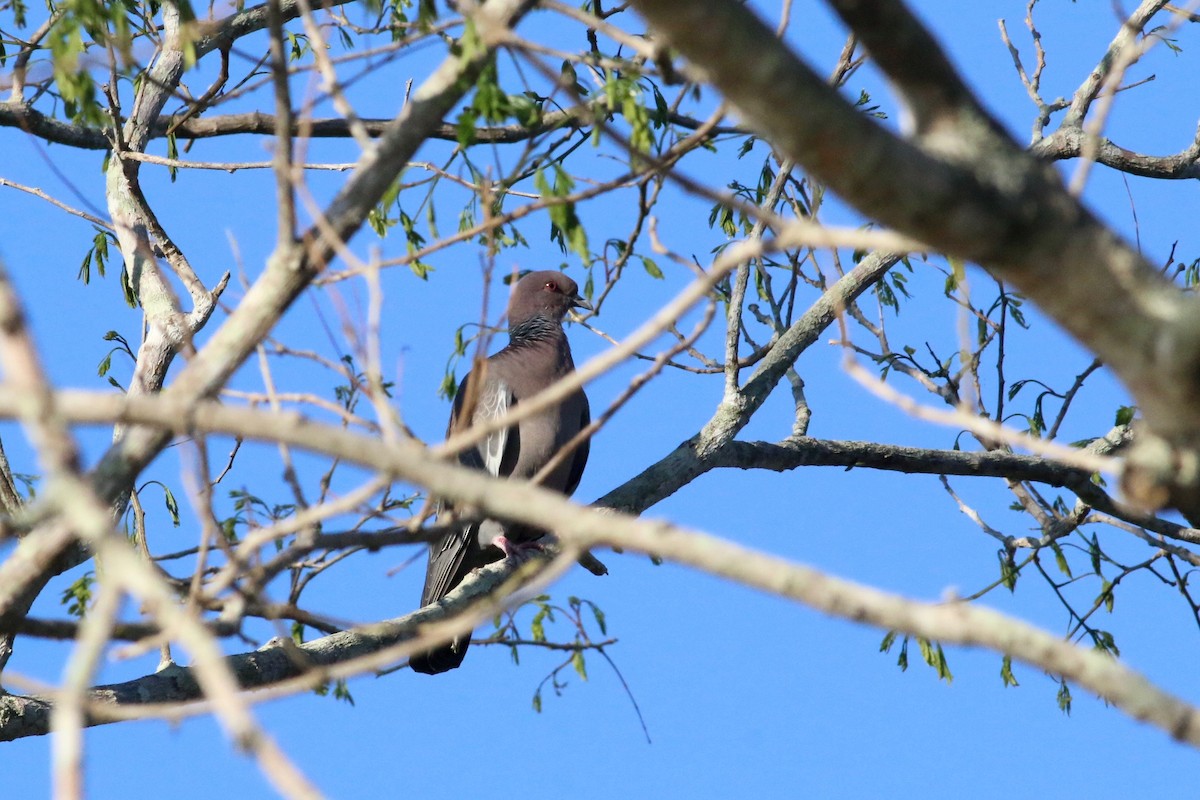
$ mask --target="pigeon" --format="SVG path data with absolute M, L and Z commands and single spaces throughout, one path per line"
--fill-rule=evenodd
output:
M 576 282 L 559 271 L 538 271 L 527 274 L 515 284 L 508 307 L 509 345 L 479 364 L 458 386 L 447 435 L 503 416 L 515 406 L 541 392 L 574 370 L 570 347 L 561 322 L 572 308 L 594 309 L 579 294 Z M 489 435 L 458 455 L 460 464 L 508 479 L 528 480 L 537 475 L 566 444 L 591 423 L 587 396 L 579 389 L 559 403 Z M 510 556 L 518 556 L 547 532 L 531 526 L 486 519 L 465 522 L 430 545 L 427 572 L 420 605 L 434 604 L 461 583 L 472 570 Z M 585 439 L 545 475 L 540 485 L 570 496 L 579 484 L 589 453 L 589 442 Z M 413 656 L 409 662 L 414 672 L 436 674 L 460 667 L 471 637 L 466 633 L 447 644 Z M 438 517 L 452 517 L 453 509 L 443 502 Z

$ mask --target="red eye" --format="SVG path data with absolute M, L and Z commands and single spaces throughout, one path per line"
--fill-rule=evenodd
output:
M 544 288 L 548 291 L 557 293 L 559 290 L 557 283 L 554 281 L 549 281 L 545 284 Z

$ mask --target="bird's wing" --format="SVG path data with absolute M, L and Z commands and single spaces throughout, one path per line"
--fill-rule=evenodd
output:
M 470 571 L 467 556 L 473 547 L 475 538 L 474 523 L 468 523 L 455 528 L 443 535 L 439 541 L 430 544 L 428 563 L 424 586 L 422 592 L 421 605 L 425 606 L 442 598 Z
M 510 438 L 516 439 L 516 429 L 502 428 L 489 434 L 476 446 L 475 451 L 481 462 L 482 469 L 494 476 L 504 476 L 511 473 L 516 454 L 508 452 Z M 473 418 L 474 424 L 488 424 L 506 415 L 510 407 L 516 404 L 515 396 L 507 384 L 502 380 L 495 379 L 487 381 L 479 396 Z
M 431 544 L 426 579 L 422 594 L 422 605 L 426 605 L 441 598 L 456 586 L 472 570 L 482 565 L 478 534 L 479 522 L 465 524 L 446 533 L 440 541 Z M 458 459 L 463 465 L 499 476 L 510 474 L 516 460 L 519 438 L 515 428 L 511 432 L 503 428 L 489 434 L 477 444 L 461 452 Z M 493 379 L 485 380 L 475 400 L 472 419 L 475 424 L 483 424 L 502 417 L 515 402 L 513 394 L 504 381 Z M 463 388 L 459 393 L 450 425 L 451 431 L 459 428 L 457 418 L 462 409 L 462 398 L 468 385 L 468 379 L 464 379 Z
M 477 389 L 473 373 L 464 378 L 455 397 L 455 403 L 448 429 L 447 434 L 465 430 L 474 425 L 485 425 L 504 416 L 517 401 L 508 383 L 498 377 L 488 376 Z M 515 426 L 491 432 L 472 447 L 460 452 L 458 459 L 461 464 L 500 477 L 510 475 L 519 446 L 519 435 Z M 466 413 L 470 414 L 470 426 L 461 419 Z
M 571 455 L 572 460 L 571 465 L 563 491 L 568 497 L 575 491 L 582 477 L 590 452 L 590 438 L 583 440 Z M 578 429 L 571 433 L 571 437 L 589 426 L 591 421 L 589 404 L 586 395 L 580 393 L 582 409 L 581 410 Z

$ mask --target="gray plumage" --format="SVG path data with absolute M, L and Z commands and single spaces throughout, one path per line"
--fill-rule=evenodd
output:
M 531 398 L 575 369 L 562 321 L 572 307 L 591 308 L 578 294 L 577 284 L 561 272 L 543 271 L 526 274 L 514 287 L 508 307 L 509 344 L 464 378 L 457 391 L 448 431 L 466 430 L 471 424 L 499 418 L 523 400 Z M 490 435 L 458 455 L 461 464 L 501 477 L 530 480 L 591 421 L 587 396 L 580 389 L 559 403 Z M 533 527 L 492 520 L 466 522 L 431 545 L 421 606 L 436 602 L 456 587 L 471 571 L 508 555 L 512 548 L 540 539 L 546 532 Z M 434 675 L 460 666 L 471 637 L 466 634 L 443 646 L 411 657 L 410 664 L 414 671 Z M 540 485 L 570 495 L 579 484 L 590 450 L 586 439 L 554 467 Z M 438 517 L 453 515 L 453 509 L 443 504 Z

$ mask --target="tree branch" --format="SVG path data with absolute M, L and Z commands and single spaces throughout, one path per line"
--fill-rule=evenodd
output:
M 680 444 L 669 454 L 605 495 L 596 504 L 632 513 L 639 513 L 668 497 L 709 469 L 706 458 L 731 440 L 748 422 L 796 360 L 836 318 L 837 313 L 851 303 L 885 274 L 900 258 L 894 255 L 875 253 L 868 256 L 826 291 L 778 340 L 740 390 L 723 399 L 710 421 L 697 433 Z
M 1134 152 L 1121 147 L 1105 137 L 1096 144 L 1096 160 L 1100 163 L 1123 172 L 1144 177 L 1163 179 L 1177 179 L 1200 178 L 1200 126 L 1196 136 L 1188 147 L 1173 156 L 1150 156 Z M 1064 126 L 1033 145 L 1030 152 L 1036 157 L 1052 161 L 1077 158 L 1084 154 L 1085 142 L 1088 134 L 1081 128 L 1071 128 Z
M 273 639 L 257 651 L 225 657 L 224 665 L 242 690 L 259 689 L 292 681 L 291 692 L 314 688 L 331 680 L 328 668 L 379 654 L 385 656 L 379 666 L 394 663 L 429 644 L 428 630 L 445 637 L 454 636 L 451 628 L 442 635 L 435 624 L 454 618 L 454 629 L 465 627 L 462 611 L 472 612 L 470 619 L 494 613 L 496 593 L 510 583 L 519 568 L 512 562 L 505 560 L 476 571 L 439 603 L 414 612 L 362 628 L 335 633 L 298 645 L 284 639 Z M 85 725 L 93 726 L 144 716 L 178 717 L 186 713 L 179 705 L 205 699 L 195 668 L 172 666 L 164 670 L 119 684 L 98 686 L 88 691 Z M 47 734 L 54 705 L 52 697 L 36 695 L 0 695 L 0 742 Z
M 373 150 L 364 153 L 351 177 L 333 202 L 319 226 L 306 233 L 301 243 L 274 252 L 264 273 L 247 292 L 242 302 L 162 394 L 185 406 L 218 391 L 278 321 L 284 312 L 322 269 L 338 247 L 358 230 L 375 204 L 446 112 L 468 91 L 491 53 L 486 44 L 471 58 L 451 54 L 414 95 Z M 168 443 L 171 435 L 161 428 L 133 428 L 109 449 L 91 475 L 97 493 L 105 502 L 116 503 L 127 491 L 133 480 Z M 0 565 L 0 620 L 8 615 L 31 580 L 45 575 L 70 542 L 69 531 L 54 523 L 27 536 L 21 547 L 38 553 L 36 562 L 14 557 Z M 486 17 L 479 27 L 514 25 L 529 8 L 529 0 L 496 0 L 486 5 Z M 39 571 L 30 574 L 30 563 Z
M 141 420 L 154 416 L 178 429 L 193 424 L 208 430 L 227 429 L 253 418 L 255 429 L 262 438 L 299 445 L 315 443 L 390 475 L 428 488 L 430 492 L 470 505 L 495 518 L 519 520 L 555 531 L 567 548 L 566 558 L 586 548 L 611 545 L 663 558 L 795 600 L 832 615 L 945 642 L 987 647 L 1076 682 L 1139 719 L 1148 721 L 1179 739 L 1200 747 L 1200 719 L 1197 709 L 1158 688 L 1105 654 L 1077 647 L 1050 634 L 997 613 L 962 603 L 920 603 L 837 579 L 810 568 L 759 553 L 718 538 L 659 521 L 636 519 L 622 513 L 589 511 L 548 490 L 533 485 L 501 480 L 455 464 L 431 460 L 427 450 L 406 439 L 385 444 L 330 425 L 320 425 L 291 414 L 264 414 L 207 403 L 198 405 L 182 422 L 165 398 L 116 398 Z M 511 574 L 513 565 L 503 561 L 482 571 L 445 602 L 366 631 L 340 633 L 310 642 L 299 664 L 281 647 L 232 657 L 226 661 L 243 687 L 303 675 L 306 687 L 330 674 L 305 670 L 311 665 L 322 667 L 408 641 L 420 624 L 444 619 L 446 626 L 463 624 L 451 611 L 490 591 Z M 99 697 L 117 705 L 150 694 L 173 700 L 194 699 L 199 694 L 189 673 L 170 672 L 121 685 L 120 691 L 104 686 Z M 36 723 L 48 710 L 46 699 L 6 698 L 0 701 L 0 738 L 41 733 Z M 85 411 L 79 397 L 63 393 L 56 399 L 61 409 Z M 386 656 L 392 661 L 410 650 L 394 650 Z
M 903 141 L 858 111 L 797 57 L 744 5 L 730 0 L 636 0 L 633 4 L 693 62 L 698 64 L 751 125 L 764 133 L 780 151 L 804 166 L 867 215 L 957 257 L 977 262 L 1022 292 L 1110 366 L 1135 397 L 1152 434 L 1136 444 L 1123 485 L 1133 500 L 1151 509 L 1169 503 L 1200 520 L 1200 407 L 1193 400 L 1200 392 L 1200 301 L 1179 291 L 1134 249 L 1117 237 L 1066 191 L 1056 173 L 1024 152 L 964 88 L 936 42 L 898 0 L 827 0 L 865 45 L 911 107 L 913 139 Z

